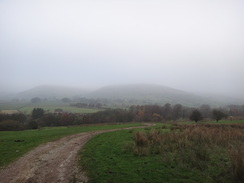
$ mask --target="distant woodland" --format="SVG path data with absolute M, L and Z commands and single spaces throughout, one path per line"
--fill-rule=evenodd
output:
M 61 109 L 56 109 L 55 112 L 48 112 L 41 108 L 34 108 L 31 114 L 29 115 L 21 113 L 11 114 L 0 114 L 0 131 L 20 130 L 31 129 L 36 129 L 41 127 L 78 125 L 87 124 L 110 123 L 142 122 L 156 122 L 179 121 L 189 121 L 189 120 L 197 122 L 206 121 L 211 121 L 215 120 L 218 121 L 224 118 L 228 118 L 231 120 L 244 118 L 244 105 L 230 105 L 225 107 L 219 108 L 212 108 L 208 105 L 203 105 L 198 108 L 187 107 L 180 104 L 172 105 L 168 103 L 162 106 L 158 105 L 133 105 L 125 109 L 117 108 L 104 109 L 100 111 L 95 113 L 87 114 L 71 113 L 65 112 Z M 83 107 L 83 104 L 78 103 L 76 104 L 71 104 L 79 107 Z M 97 105 L 96 107 L 101 107 L 102 104 Z

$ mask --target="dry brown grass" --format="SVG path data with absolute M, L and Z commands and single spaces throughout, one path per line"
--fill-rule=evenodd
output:
M 179 125 L 172 128 L 170 133 L 163 133 L 158 130 L 152 130 L 145 132 L 136 132 L 134 135 L 134 143 L 131 147 L 135 155 L 139 155 L 160 154 L 162 158 L 163 163 L 172 164 L 177 164 L 177 166 L 183 166 L 198 169 L 202 171 L 212 166 L 219 172 L 214 178 L 216 182 L 229 178 L 233 182 L 244 182 L 244 124 L 215 125 L 205 124 L 197 124 L 195 125 Z M 230 172 L 231 177 L 227 174 L 227 172 Z

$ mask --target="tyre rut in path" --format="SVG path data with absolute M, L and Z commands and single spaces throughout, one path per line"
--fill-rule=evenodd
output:
M 77 161 L 77 155 L 78 151 L 82 148 L 85 143 L 94 136 L 101 133 L 119 130 L 125 129 L 140 128 L 145 127 L 146 126 L 124 128 L 118 129 L 96 131 L 83 133 L 67 136 L 58 140 L 41 145 L 26 154 L 13 163 L 8 166 L 0 171 L 0 182 L 3 183 L 65 183 L 69 183 L 75 178 L 77 182 L 87 182 L 88 178 L 85 176 L 84 172 L 79 172 Z

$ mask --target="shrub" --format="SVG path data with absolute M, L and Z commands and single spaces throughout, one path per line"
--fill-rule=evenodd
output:
M 127 144 L 126 147 L 127 145 L 126 149 L 129 150 L 131 149 L 135 155 L 142 156 L 148 155 L 149 154 L 149 150 L 148 148 L 149 142 L 145 133 L 139 131 L 133 134 L 135 135 L 133 135 L 134 143 L 132 144 Z
M 20 122 L 12 120 L 7 120 L 0 122 L 0 131 L 15 131 L 24 130 L 24 125 Z
M 196 123 L 200 120 L 202 119 L 202 115 L 199 110 L 194 110 L 190 116 L 190 120 L 197 122 Z
M 138 147 L 147 147 L 148 145 L 148 140 L 146 134 L 142 132 L 139 131 L 135 133 L 134 136 L 135 145 Z
M 38 127 L 38 125 L 36 121 L 35 120 L 31 120 L 27 125 L 28 129 L 37 129 Z

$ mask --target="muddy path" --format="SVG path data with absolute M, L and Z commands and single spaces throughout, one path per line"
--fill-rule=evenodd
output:
M 77 164 L 77 154 L 79 150 L 83 147 L 86 142 L 94 136 L 101 133 L 119 130 L 126 129 L 138 128 L 142 128 L 146 126 L 123 128 L 119 129 L 107 130 L 88 132 L 67 136 L 56 141 L 46 143 L 39 146 L 26 154 L 13 163 L 8 166 L 0 171 L 0 182 L 3 183 L 67 183 L 72 182 L 76 179 L 76 182 L 87 182 L 88 179 L 83 172 L 79 172 Z

